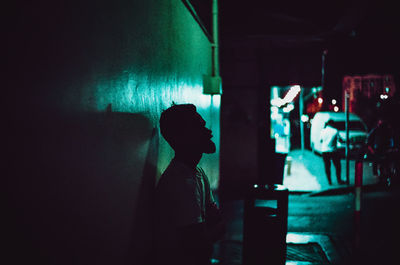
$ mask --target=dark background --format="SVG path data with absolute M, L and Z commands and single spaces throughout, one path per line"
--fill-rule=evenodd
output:
M 274 40 L 275 46 L 282 48 L 287 46 L 288 41 L 292 44 L 296 42 L 297 47 L 306 48 L 313 50 L 328 49 L 327 66 L 327 81 L 330 85 L 324 93 L 332 93 L 334 97 L 341 94 L 341 80 L 343 75 L 375 73 L 380 74 L 394 74 L 397 81 L 399 70 L 399 33 L 398 12 L 394 1 L 386 0 L 382 1 L 374 0 L 349 0 L 325 1 L 311 0 L 297 1 L 291 0 L 277 1 L 250 0 L 246 1 L 219 0 L 219 16 L 220 44 L 223 51 L 232 39 L 242 39 L 250 36 L 267 37 Z M 211 32 L 211 0 L 190 0 L 208 31 Z M 228 60 L 221 53 L 221 67 L 224 68 L 224 60 Z M 281 56 L 277 59 L 272 58 L 269 60 L 279 60 Z M 314 72 L 309 74 L 315 76 Z

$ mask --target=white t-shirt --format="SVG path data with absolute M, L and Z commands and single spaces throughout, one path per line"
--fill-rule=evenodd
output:
M 206 205 L 214 201 L 208 183 L 207 177 L 201 167 L 195 170 L 191 169 L 181 162 L 177 160 L 173 159 L 168 167 L 162 175 L 157 185 L 156 194 L 156 248 L 163 253 L 168 253 L 168 256 L 179 255 L 179 251 L 177 239 L 177 228 L 185 226 L 205 222 L 205 215 Z
M 330 126 L 327 126 L 322 130 L 320 135 L 321 145 L 321 151 L 324 152 L 332 152 L 337 150 L 337 140 L 338 130 Z

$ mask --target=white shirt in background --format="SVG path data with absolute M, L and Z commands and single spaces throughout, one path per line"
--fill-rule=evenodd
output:
M 322 130 L 320 135 L 321 145 L 321 151 L 324 152 L 332 152 L 337 150 L 337 144 L 338 130 L 330 126 L 327 126 Z

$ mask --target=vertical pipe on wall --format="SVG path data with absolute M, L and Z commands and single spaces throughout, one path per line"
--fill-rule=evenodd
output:
M 213 76 L 219 76 L 219 36 L 218 27 L 219 29 L 218 20 L 218 0 L 213 0 L 212 5 L 212 21 L 213 33 L 212 31 L 213 37 L 213 48 L 212 46 L 213 52 L 213 68 Z
M 218 11 L 218 0 L 212 0 L 212 34 L 213 38 L 212 51 L 212 76 L 220 77 L 219 66 L 219 36 Z M 211 104 L 210 108 L 211 112 L 213 112 L 215 108 L 218 116 L 218 123 L 219 123 L 218 127 L 219 133 L 217 134 L 219 139 L 217 139 L 219 146 L 221 142 L 220 139 L 220 125 L 221 127 L 220 120 L 220 106 L 221 102 L 219 102 L 218 107 L 214 107 L 214 100 L 221 100 L 220 98 L 216 99 L 214 94 L 211 94 L 211 100 L 210 104 Z M 220 87 L 222 83 L 218 82 L 219 89 L 218 90 L 221 94 L 221 89 Z M 218 177 L 219 179 L 221 174 L 220 169 L 220 165 L 218 165 L 219 171 L 219 175 Z M 215 113 L 211 113 L 210 117 L 211 119 Z M 219 188 L 219 182 L 218 180 L 217 188 Z

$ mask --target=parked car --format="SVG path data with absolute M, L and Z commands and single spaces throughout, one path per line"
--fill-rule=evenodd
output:
M 312 151 L 320 154 L 321 152 L 320 132 L 324 128 L 327 121 L 330 120 L 334 120 L 336 125 L 334 126 L 339 130 L 339 135 L 337 145 L 339 151 L 344 153 L 346 145 L 346 128 L 345 124 L 346 118 L 346 112 L 335 112 L 325 111 L 316 113 L 311 121 L 310 144 Z M 362 121 L 360 117 L 353 113 L 349 113 L 349 149 L 350 155 L 354 154 L 361 150 L 365 144 L 368 134 L 368 130 L 366 124 Z

